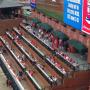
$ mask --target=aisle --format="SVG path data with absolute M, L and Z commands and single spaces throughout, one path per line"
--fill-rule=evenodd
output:
M 3 72 L 0 66 L 0 90 L 14 90 L 11 88 L 6 86 L 6 77 Z

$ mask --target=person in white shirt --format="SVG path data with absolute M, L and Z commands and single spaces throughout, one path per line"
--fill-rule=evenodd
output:
M 62 68 L 63 75 L 64 74 L 66 74 L 66 72 L 64 68 Z
M 22 60 L 25 60 L 25 55 L 23 53 L 22 58 Z

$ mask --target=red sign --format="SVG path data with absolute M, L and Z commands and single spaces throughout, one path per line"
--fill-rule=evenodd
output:
M 90 34 L 90 0 L 84 0 L 83 3 L 83 16 L 82 20 L 83 18 L 82 23 L 82 31 L 88 34 Z

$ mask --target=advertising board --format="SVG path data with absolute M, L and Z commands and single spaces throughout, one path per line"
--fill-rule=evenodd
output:
M 65 23 L 79 30 L 81 30 L 82 24 L 82 7 L 83 5 L 82 4 L 83 0 L 64 0 L 64 23 Z
M 83 12 L 82 25 L 82 31 L 88 34 L 90 34 L 90 0 L 84 0 L 83 5 Z

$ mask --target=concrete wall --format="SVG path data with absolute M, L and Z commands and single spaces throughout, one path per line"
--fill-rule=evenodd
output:
M 64 79 L 63 84 L 63 85 L 56 87 L 53 88 L 53 90 L 88 90 L 88 87 L 90 83 L 90 78 L 89 74 L 90 76 L 90 71 L 83 71 L 79 72 L 75 72 L 74 77 L 72 78 L 68 78 Z

